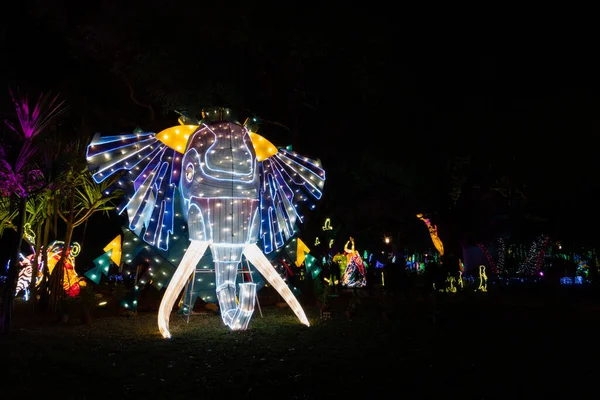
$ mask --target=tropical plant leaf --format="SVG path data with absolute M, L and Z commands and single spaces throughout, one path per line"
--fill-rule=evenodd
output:
M 12 122 L 5 121 L 8 127 L 16 133 L 20 134 L 25 141 L 29 141 L 41 133 L 53 119 L 66 112 L 68 108 L 66 108 L 64 99 L 59 101 L 58 95 L 53 96 L 41 94 L 31 110 L 29 103 L 28 96 L 17 89 L 16 91 L 10 90 L 10 95 L 16 110 L 17 119 L 19 123 L 18 129 Z
M 64 194 L 59 214 L 66 223 L 71 210 L 69 201 L 67 199 L 71 197 L 66 195 L 67 191 L 74 196 L 73 211 L 74 215 L 72 223 L 75 228 L 85 222 L 91 215 L 97 212 L 107 212 L 113 210 L 116 206 L 115 201 L 123 198 L 124 192 L 119 190 L 109 191 L 119 178 L 119 176 L 115 176 L 100 183 L 96 183 L 93 178 L 87 167 L 78 171 L 72 170 L 68 179 L 70 185 L 62 190 Z

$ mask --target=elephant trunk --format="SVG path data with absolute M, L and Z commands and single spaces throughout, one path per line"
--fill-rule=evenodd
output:
M 215 269 L 216 278 L 215 282 L 220 311 L 223 322 L 232 330 L 245 330 L 252 316 L 256 300 L 256 284 L 252 283 L 240 283 L 239 300 L 236 291 L 236 284 L 238 268 L 241 261 L 242 253 L 244 246 L 226 245 L 212 245 L 211 248 Z

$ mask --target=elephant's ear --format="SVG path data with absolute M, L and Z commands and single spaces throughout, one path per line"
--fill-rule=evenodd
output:
M 308 209 L 314 209 L 316 201 L 321 198 L 325 179 L 325 172 L 322 168 L 319 160 L 307 158 L 285 149 L 280 149 L 260 163 L 260 177 L 261 181 L 260 194 L 261 231 L 260 235 L 265 255 L 281 247 L 295 234 L 297 222 L 303 222 L 303 216 L 298 208 L 301 203 L 307 203 Z
M 173 233 L 174 205 L 174 196 L 180 180 L 182 155 L 176 148 L 180 143 L 160 139 L 153 132 L 141 132 L 137 133 L 103 137 L 96 135 L 87 149 L 87 160 L 89 168 L 93 171 L 93 179 L 98 183 L 115 174 L 121 174 L 121 178 L 117 182 L 116 187 L 124 190 L 128 196 L 118 208 L 120 214 L 126 210 L 129 221 L 129 228 L 139 236 L 143 236 L 144 241 L 163 250 L 168 250 L 169 233 Z M 166 131 L 162 131 L 159 135 L 164 135 Z M 182 126 L 169 129 L 186 127 Z
M 249 135 L 251 139 L 256 155 L 257 162 L 263 161 L 268 158 L 278 153 L 278 149 L 271 142 L 260 135 L 256 133 L 249 131 Z

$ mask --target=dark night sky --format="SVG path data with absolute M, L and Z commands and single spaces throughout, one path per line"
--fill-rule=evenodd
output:
M 4 13 L 0 36 L 0 86 L 19 85 L 35 91 L 48 89 L 62 93 L 72 104 L 72 114 L 85 114 L 87 130 L 109 133 L 132 128 L 131 123 L 148 126 L 147 111 L 129 101 L 126 86 L 111 71 L 111 64 L 117 59 L 134 78 L 140 98 L 161 108 L 152 83 L 169 96 L 168 78 L 181 88 L 182 79 L 201 92 L 207 81 L 197 76 L 212 73 L 217 81 L 233 87 L 247 108 L 265 118 L 297 126 L 301 136 L 272 132 L 281 141 L 290 140 L 298 151 L 320 158 L 327 169 L 330 188 L 342 189 L 359 157 L 401 159 L 401 164 L 420 165 L 435 177 L 436 160 L 444 160 L 451 154 L 470 154 L 481 162 L 492 160 L 498 165 L 514 157 L 519 160 L 512 173 L 527 183 L 536 208 L 564 232 L 593 233 L 600 216 L 594 207 L 597 185 L 595 158 L 597 137 L 600 132 L 599 62 L 594 51 L 572 30 L 532 25 L 519 32 L 510 21 L 491 27 L 483 19 L 478 27 L 450 17 L 436 18 L 373 6 L 366 8 L 307 6 L 269 12 L 255 8 L 199 9 L 194 6 L 158 8 L 159 2 L 128 2 L 127 10 L 119 8 L 116 1 L 104 1 L 94 11 L 67 1 L 50 1 L 48 7 L 39 6 L 42 2 L 23 2 Z M 158 118 L 157 129 L 173 122 L 173 114 Z M 304 92 L 297 108 L 287 106 L 298 91 Z M 0 94 L 0 114 L 9 110 L 8 98 Z M 337 195 L 329 208 L 344 207 L 345 197 Z M 138 54 L 133 68 L 127 52 Z

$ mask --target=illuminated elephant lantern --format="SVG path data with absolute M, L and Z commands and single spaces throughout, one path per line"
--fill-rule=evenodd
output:
M 170 314 L 178 297 L 206 250 L 210 248 L 214 263 L 216 292 L 223 322 L 234 331 L 246 329 L 253 313 L 256 297 L 256 284 L 241 282 L 238 294 L 235 286 L 238 269 L 243 255 L 252 263 L 265 279 L 285 300 L 302 323 L 309 325 L 306 315 L 291 291 L 264 254 L 280 248 L 294 235 L 296 223 L 303 221 L 298 209 L 300 203 L 320 199 L 326 174 L 317 160 L 312 160 L 285 149 L 278 149 L 267 140 L 249 129 L 249 120 L 243 125 L 228 118 L 229 109 L 218 109 L 204 114 L 200 122 L 180 117 L 181 125 L 169 128 L 159 133 L 138 133 L 106 137 L 96 136 L 88 147 L 87 153 L 89 166 L 95 169 L 94 178 L 98 183 L 120 170 L 128 171 L 118 185 L 129 190 L 129 196 L 121 212 L 127 210 L 131 230 L 142 236 L 146 243 L 167 251 L 169 235 L 173 233 L 174 197 L 179 190 L 184 217 L 187 222 L 190 243 L 163 296 L 158 313 L 158 327 L 164 337 L 171 337 L 168 327 Z M 262 250 L 256 245 L 260 240 L 264 246 Z

